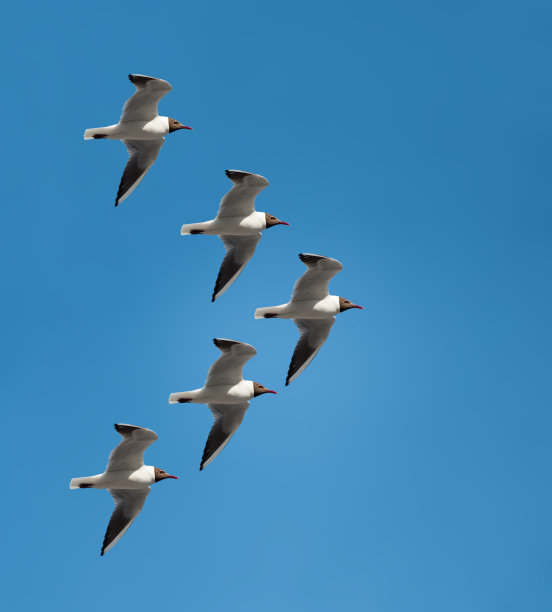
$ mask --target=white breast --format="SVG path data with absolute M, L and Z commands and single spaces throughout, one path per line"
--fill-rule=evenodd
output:
M 265 213 L 258 212 L 254 212 L 246 217 L 232 216 L 234 217 L 221 217 L 216 219 L 216 226 L 218 233 L 230 235 L 247 235 L 256 233 L 266 229 L 266 220 Z
M 147 122 L 142 121 L 124 122 L 119 123 L 117 127 L 117 131 L 122 139 L 137 140 L 148 140 L 162 137 L 169 133 L 169 125 L 167 117 L 159 117 L 159 116 Z
M 339 297 L 330 295 L 319 301 L 306 300 L 290 302 L 288 306 L 287 318 L 297 318 L 318 319 L 325 318 L 336 315 L 340 312 Z

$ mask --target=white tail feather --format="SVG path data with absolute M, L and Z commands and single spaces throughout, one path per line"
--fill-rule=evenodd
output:
M 77 478 L 73 478 L 70 482 L 70 489 L 75 489 L 80 488 L 81 483 L 82 484 L 93 484 L 93 477 L 81 477 Z
M 275 318 L 278 318 L 278 308 L 280 307 L 262 307 L 264 308 L 260 308 L 256 309 L 254 316 L 255 319 L 260 319 L 265 318 L 266 313 L 267 314 L 271 314 L 275 315 Z

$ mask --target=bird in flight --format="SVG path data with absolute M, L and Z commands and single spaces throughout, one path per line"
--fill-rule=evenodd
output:
M 86 129 L 84 133 L 84 139 L 115 139 L 122 140 L 129 153 L 129 160 L 124 170 L 116 197 L 115 207 L 127 198 L 142 180 L 155 161 L 165 141 L 164 136 L 181 129 L 193 129 L 176 120 L 165 116 L 158 116 L 158 104 L 162 97 L 172 89 L 171 84 L 164 80 L 139 74 L 130 74 L 129 79 L 135 86 L 137 91 L 125 102 L 120 120 L 117 124 L 99 128 Z
M 215 459 L 227 444 L 240 425 L 249 406 L 249 400 L 260 395 L 267 393 L 276 394 L 276 392 L 267 388 L 260 383 L 248 380 L 244 380 L 242 372 L 244 364 L 257 354 L 256 348 L 248 344 L 228 339 L 215 338 L 213 342 L 222 354 L 210 367 L 204 386 L 200 389 L 190 391 L 170 394 L 169 403 L 198 403 L 207 404 L 213 415 L 214 423 L 210 431 L 206 444 L 200 466 L 200 471 Z
M 146 499 L 150 492 L 150 485 L 168 478 L 178 479 L 157 467 L 144 465 L 143 456 L 145 451 L 158 437 L 152 430 L 136 426 L 124 424 L 114 424 L 115 429 L 123 438 L 122 442 L 111 452 L 106 469 L 104 473 L 87 477 L 73 478 L 70 482 L 70 489 L 82 488 L 108 489 L 113 498 L 115 508 L 108 525 L 101 550 L 102 556 L 114 546 L 128 529 L 143 507 Z
M 335 320 L 335 315 L 352 308 L 363 309 L 363 307 L 355 304 L 345 298 L 329 294 L 329 282 L 343 267 L 339 261 L 331 258 L 312 254 L 303 253 L 298 256 L 307 267 L 307 271 L 296 281 L 289 303 L 277 306 L 258 308 L 255 312 L 255 319 L 268 318 L 292 319 L 298 328 L 300 336 L 291 359 L 286 380 L 286 386 L 298 377 L 310 363 L 328 337 Z
M 289 223 L 280 220 L 272 214 L 255 211 L 255 197 L 270 184 L 268 180 L 257 174 L 234 170 L 226 170 L 226 175 L 233 183 L 231 190 L 225 194 L 220 203 L 216 219 L 200 223 L 186 224 L 181 227 L 181 235 L 218 235 L 225 246 L 226 253 L 219 271 L 212 296 L 212 303 L 227 290 L 243 270 L 252 257 L 261 238 L 261 232 L 266 229 L 278 225 L 289 225 Z

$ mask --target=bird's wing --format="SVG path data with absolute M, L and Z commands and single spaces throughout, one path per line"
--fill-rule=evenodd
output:
M 212 297 L 213 302 L 227 290 L 243 270 L 255 252 L 257 245 L 263 235 L 259 232 L 251 235 L 221 235 L 219 236 L 225 246 L 226 254 L 221 265 L 216 281 Z
M 343 267 L 341 263 L 334 259 L 317 255 L 303 253 L 298 256 L 307 265 L 307 270 L 295 283 L 290 301 L 315 300 L 321 300 L 328 296 L 329 292 L 328 288 L 329 282 Z
M 222 353 L 218 360 L 213 363 L 208 372 L 205 386 L 222 385 L 233 385 L 237 384 L 243 380 L 242 370 L 245 363 L 258 353 L 255 348 L 248 344 L 226 339 L 216 338 L 212 340 Z
M 222 198 L 217 215 L 218 218 L 222 217 L 237 216 L 247 216 L 255 211 L 255 197 L 270 184 L 264 177 L 259 175 L 235 170 L 226 170 L 226 175 L 231 179 L 234 184 L 231 190 Z
M 114 499 L 115 507 L 111 517 L 105 534 L 101 552 L 102 556 L 115 545 L 128 529 L 143 507 L 146 499 L 150 491 L 150 487 L 145 487 L 141 489 L 110 489 L 109 491 Z
M 164 95 L 171 91 L 172 87 L 167 81 L 143 75 L 134 74 L 130 74 L 128 78 L 135 86 L 137 91 L 125 102 L 120 120 L 121 122 L 146 121 L 150 121 L 158 116 L 158 103 Z
M 238 404 L 208 404 L 214 418 L 214 423 L 210 431 L 203 454 L 200 466 L 200 470 L 213 461 L 226 445 L 241 423 L 250 403 L 248 401 Z
M 129 159 L 123 173 L 116 198 L 115 207 L 126 199 L 139 184 L 155 161 L 164 143 L 165 139 L 162 137 L 158 139 L 146 140 L 123 140 L 129 154 Z
M 114 424 L 116 430 L 123 438 L 122 442 L 111 452 L 106 469 L 107 472 L 111 471 L 126 470 L 136 470 L 144 465 L 143 456 L 145 451 L 158 437 L 156 433 L 149 429 L 139 427 L 125 424 Z
M 334 316 L 323 319 L 293 319 L 300 332 L 300 337 L 293 354 L 291 360 L 286 380 L 286 386 L 298 377 L 310 363 L 326 340 L 335 321 Z

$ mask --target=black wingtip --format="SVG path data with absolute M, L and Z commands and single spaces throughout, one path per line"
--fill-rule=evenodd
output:
M 201 464 L 199 469 L 200 473 L 202 471 L 204 467 L 203 464 Z
M 102 548 L 100 555 L 101 556 L 105 555 L 104 554 L 104 550 Z
M 214 303 L 216 299 L 215 295 L 213 295 L 211 301 L 211 303 Z

